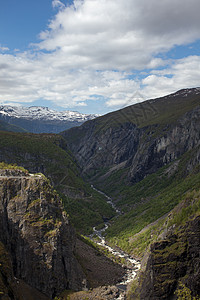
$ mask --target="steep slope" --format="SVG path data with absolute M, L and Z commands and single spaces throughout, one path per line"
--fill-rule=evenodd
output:
M 25 129 L 29 132 L 36 133 L 58 133 L 69 128 L 80 125 L 86 121 L 92 119 L 93 119 L 98 115 L 82 114 L 78 112 L 69 111 L 65 111 L 61 112 L 50 109 L 46 107 L 40 107 L 34 106 L 30 107 L 6 106 L 0 106 L 0 120 L 8 122 L 9 124 L 13 124 L 17 126 L 21 127 Z
M 78 290 L 82 288 L 82 283 L 84 275 L 74 255 L 75 243 L 75 233 L 69 222 L 68 218 L 62 207 L 61 201 L 55 191 L 53 191 L 47 179 L 41 175 L 32 175 L 20 170 L 11 170 L 7 169 L 0 172 L 0 236 L 1 242 L 6 248 L 10 256 L 13 270 L 14 276 L 21 279 L 32 287 L 37 289 L 51 298 L 55 296 L 65 289 L 71 289 Z M 8 272 L 8 276 L 12 277 L 12 273 Z M 7 293 L 4 288 L 2 294 Z M 12 280 L 7 277 L 8 282 Z
M 53 185 L 62 197 L 65 208 L 70 215 L 71 220 L 80 233 L 88 233 L 92 231 L 93 226 L 103 223 L 104 218 L 110 219 L 115 213 L 111 206 L 106 203 L 104 195 L 100 195 L 91 188 L 90 185 L 85 183 L 81 177 L 79 169 L 72 155 L 68 149 L 66 142 L 61 136 L 50 134 L 43 134 L 39 135 L 35 134 L 25 134 L 6 132 L 0 132 L 0 160 L 9 163 L 16 163 L 21 166 L 23 166 L 31 172 L 34 173 L 43 172 L 50 180 Z
M 97 187 L 112 196 L 123 212 L 128 214 L 118 218 L 115 233 L 119 236 L 122 231 L 128 232 L 131 227 L 136 216 L 142 214 L 144 215 L 143 221 L 137 223 L 137 230 L 160 217 L 174 207 L 177 203 L 177 198 L 169 197 L 171 190 L 175 189 L 176 193 L 179 197 L 184 191 L 184 184 L 183 180 L 195 167 L 199 165 L 200 125 L 200 89 L 192 89 L 190 90 L 184 90 L 160 99 L 152 100 L 125 109 L 94 120 L 94 121 L 87 122 L 78 128 L 73 128 L 62 133 L 81 166 L 83 175 Z M 146 119 L 134 119 L 138 108 L 145 111 L 151 106 L 158 115 L 146 114 Z M 157 209 L 159 202 L 165 201 L 165 205 L 161 205 L 161 209 Z M 190 185 L 193 180 L 188 178 L 187 188 L 189 189 Z M 175 109 L 180 105 L 180 110 Z M 133 124 L 134 120 L 138 124 Z M 147 212 L 143 214 L 143 210 Z
M 135 236 L 135 241 L 141 239 L 147 238 L 150 233 L 154 242 L 150 246 L 147 254 L 145 255 L 142 263 L 143 265 L 140 276 L 133 282 L 129 292 L 129 296 L 128 299 L 139 299 L 143 300 L 150 299 L 176 299 L 179 293 L 179 299 L 199 299 L 194 297 L 198 297 L 200 294 L 200 258 L 199 254 L 200 240 L 200 190 L 192 192 L 186 193 L 183 200 L 161 221 L 155 224 L 150 226 Z
M 85 123 L 80 128 L 73 128 L 61 134 L 67 141 L 70 148 L 76 157 L 82 168 L 82 172 L 91 180 L 103 187 L 105 179 L 108 181 L 110 176 L 122 170 L 121 179 L 126 177 L 126 183 L 129 184 L 139 181 L 149 174 L 153 173 L 161 167 L 181 156 L 185 152 L 193 148 L 195 144 L 199 139 L 200 89 L 190 89 L 180 91 L 176 93 L 159 99 L 151 100 L 131 106 Z M 114 184 L 113 190 L 117 188 Z
M 106 238 L 113 245 L 117 245 L 138 258 L 146 258 L 145 251 L 149 246 L 151 250 L 149 259 L 144 261 L 145 270 L 140 277 L 137 292 L 131 299 L 176 299 L 174 293 L 178 288 L 179 279 L 193 295 L 199 294 L 198 286 L 199 274 L 198 270 L 199 262 L 198 250 L 199 244 L 199 225 L 198 216 L 191 208 L 190 218 L 184 220 L 177 232 L 167 230 L 167 223 L 163 221 L 170 211 L 178 204 L 185 199 L 186 193 L 200 190 L 200 88 L 182 90 L 174 94 L 162 98 L 144 102 L 87 122 L 78 128 L 73 128 L 62 133 L 72 151 L 75 155 L 82 168 L 82 173 L 88 181 L 111 196 L 122 212 L 118 218 L 112 220 L 111 225 L 106 232 Z M 157 240 L 159 235 L 155 228 L 162 223 L 162 227 L 164 242 Z M 188 247 L 179 249 L 185 240 Z M 179 226 L 178 220 L 175 220 L 173 226 Z M 193 253 L 192 244 L 196 245 Z M 186 211 L 181 208 L 181 214 Z M 174 248 L 178 250 L 171 253 Z M 193 259 L 193 254 L 198 260 Z

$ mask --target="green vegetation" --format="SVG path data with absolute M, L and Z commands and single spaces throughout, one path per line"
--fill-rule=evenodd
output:
M 169 97 L 161 98 L 156 101 L 146 101 L 135 105 L 127 107 L 121 110 L 110 113 L 104 116 L 100 117 L 95 120 L 96 125 L 95 127 L 97 133 L 104 131 L 110 127 L 114 126 L 115 127 L 128 122 L 135 124 L 140 128 L 151 125 L 156 124 L 164 125 L 165 124 L 170 124 L 174 122 L 181 116 L 194 108 L 199 105 L 200 101 L 199 95 L 192 95 L 188 97 L 184 97 L 176 98 L 176 101 L 174 101 L 174 97 Z
M 6 162 L 11 163 L 15 163 L 26 168 L 31 172 L 39 174 L 44 173 L 59 193 L 63 201 L 63 204 L 72 222 L 79 232 L 86 234 L 90 233 L 93 227 L 103 223 L 103 219 L 105 218 L 109 219 L 115 215 L 115 213 L 111 206 L 106 203 L 104 195 L 101 195 L 92 189 L 89 184 L 86 184 L 80 175 L 80 172 L 71 153 L 67 148 L 66 142 L 61 136 L 53 134 L 28 134 L 5 132 L 0 132 L 0 151 Z M 15 165 L 9 165 L 2 162 L 1 166 L 7 168 L 20 168 Z
M 175 294 L 177 295 L 177 300 L 199 300 L 199 297 L 193 297 L 190 289 L 186 287 L 186 285 L 181 282 L 179 282 L 179 284 L 178 289 L 177 289 Z
M 132 123 L 137 125 L 138 127 L 143 128 L 147 126 L 155 125 L 158 126 L 156 134 L 163 129 L 164 125 L 174 123 L 180 117 L 200 104 L 200 99 L 199 95 L 192 94 L 185 97 L 176 97 L 176 101 L 174 101 L 174 96 L 161 98 L 157 100 L 150 101 L 146 101 L 133 105 L 127 107 L 117 111 L 107 114 L 96 119 L 91 121 L 87 121 L 84 125 L 79 128 L 72 128 L 66 132 L 68 141 L 74 144 L 78 143 L 79 139 L 84 137 L 89 127 L 94 127 L 96 135 L 97 134 L 104 132 L 111 127 L 118 127 L 126 123 Z M 62 135 L 65 136 L 65 131 Z
M 4 162 L 1 162 L 0 165 L 0 169 L 7 170 L 5 169 L 12 170 L 19 170 L 27 174 L 29 173 L 28 170 L 25 169 L 25 168 L 18 166 L 16 165 L 18 164 L 8 164 Z
M 193 198 L 193 205 L 188 205 L 184 207 L 170 221 L 169 225 L 185 223 L 189 217 L 199 211 L 199 200 L 194 202 L 194 199 L 199 199 L 200 179 L 200 173 L 196 170 L 185 178 L 180 176 L 183 171 L 183 167 L 182 160 L 185 160 L 186 155 L 184 155 L 175 174 L 173 176 L 169 176 L 167 171 L 170 166 L 166 166 L 160 169 L 158 172 L 148 176 L 138 183 L 130 187 L 122 187 L 120 192 L 121 200 L 117 203 L 124 212 L 125 213 L 114 220 L 112 226 L 107 229 L 107 238 L 112 244 L 116 244 L 123 249 L 136 255 L 141 257 L 146 249 L 152 241 L 157 239 L 165 221 L 164 216 L 172 210 L 177 204 L 186 199 L 189 204 Z M 156 221 L 156 224 L 152 224 L 149 228 L 148 225 Z M 141 234 L 136 234 L 143 230 Z
M 111 206 L 105 201 L 105 197 L 92 190 L 91 189 L 91 194 L 86 197 L 78 198 L 68 197 L 62 193 L 60 193 L 65 209 L 69 214 L 72 222 L 76 229 L 81 233 L 88 234 L 92 233 L 92 228 L 96 225 L 103 224 L 103 218 L 107 218 L 109 219 L 113 217 L 115 213 Z

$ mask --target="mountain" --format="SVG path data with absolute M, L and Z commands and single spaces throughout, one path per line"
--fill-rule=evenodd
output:
M 59 193 L 62 199 L 66 210 L 69 214 L 72 222 L 80 233 L 88 234 L 92 232 L 92 228 L 103 223 L 104 219 L 109 219 L 115 215 L 113 208 L 105 201 L 105 197 L 99 194 L 91 188 L 90 184 L 86 183 L 81 177 L 80 171 L 71 152 L 69 151 L 65 140 L 61 136 L 53 134 L 42 134 L 22 133 L 2 132 L 0 134 L 0 160 L 10 164 L 11 163 L 15 163 L 20 166 L 24 167 L 33 173 L 43 173 L 50 179 L 51 183 Z
M 74 230 L 70 224 L 67 216 L 62 207 L 61 201 L 56 193 L 49 184 L 48 180 L 44 176 L 38 175 L 33 175 L 15 168 L 1 170 L 0 175 L 0 194 L 1 198 L 0 207 L 0 226 L 1 246 L 3 252 L 3 245 L 6 245 L 6 249 L 10 255 L 11 265 L 13 269 L 14 276 L 21 279 L 27 284 L 43 293 L 51 298 L 54 297 L 67 287 L 71 289 L 77 290 L 81 289 L 84 274 L 73 253 L 76 239 Z M 1 270 L 0 274 L 1 288 L 1 293 L 6 294 L 7 285 L 6 281 L 11 283 L 9 277 L 5 278 L 6 263 L 3 259 L 3 253 L 1 253 Z M 13 277 L 13 282 L 17 281 Z
M 105 284 L 115 284 L 116 280 L 109 282 L 124 272 L 101 260 L 103 254 L 96 252 L 95 243 L 79 234 L 84 234 L 90 237 L 93 227 L 102 228 L 106 223 L 105 240 L 114 249 L 122 249 L 131 257 L 141 261 L 141 268 L 134 280 L 128 287 L 127 299 L 153 300 L 162 299 L 187 299 L 196 300 L 200 295 L 200 261 L 199 254 L 200 240 L 199 236 L 200 198 L 200 88 L 182 90 L 168 96 L 143 102 L 86 122 L 81 126 L 72 128 L 59 134 L 43 134 L 0 132 L 0 160 L 9 163 L 15 163 L 26 168 L 32 173 L 41 172 L 45 174 L 62 200 L 63 205 L 70 221 L 76 228 L 78 233 L 74 254 L 84 273 L 88 286 L 97 289 L 70 294 L 68 290 L 59 295 L 62 299 L 94 299 L 98 297 L 105 300 L 115 298 L 116 288 L 100 288 Z M 15 213 L 15 208 L 18 209 L 22 200 L 15 206 L 15 198 L 11 201 L 14 206 L 9 205 L 9 212 L 13 219 L 17 218 L 19 212 Z M 108 199 L 103 193 L 98 193 L 97 188 L 111 197 L 117 212 L 107 203 Z M 16 268 L 12 272 L 7 269 L 4 273 L 14 277 Z M 4 241 L 2 246 L 6 252 L 3 257 L 10 253 Z M 8 183 L 3 191 L 2 198 L 7 194 Z M 12 195 L 13 187 L 8 191 L 8 195 Z M 27 217 L 20 215 L 20 221 Z M 4 212 L 8 215 L 7 210 L 4 206 Z M 2 202 L 7 206 L 8 200 Z M 36 197 L 39 201 L 39 196 L 35 193 Z M 49 218 L 45 216 L 44 221 Z
M 112 219 L 112 225 L 106 230 L 106 239 L 113 245 L 117 245 L 128 252 L 133 256 L 142 260 L 144 267 L 139 279 L 130 292 L 130 299 L 172 299 L 175 291 L 183 294 L 188 291 L 194 296 L 200 295 L 199 278 L 200 274 L 195 265 L 199 266 L 200 260 L 196 250 L 192 255 L 192 245 L 195 244 L 196 249 L 200 246 L 198 220 L 200 213 L 200 206 L 195 204 L 199 196 L 193 196 L 189 206 L 187 202 L 189 193 L 199 193 L 200 187 L 200 88 L 193 89 L 185 89 L 164 97 L 147 101 L 134 105 L 87 122 L 77 128 L 73 128 L 62 133 L 81 168 L 82 174 L 86 180 L 112 197 L 116 205 L 123 213 L 116 219 Z M 181 223 L 175 218 L 171 229 L 169 219 L 173 209 L 179 205 Z M 190 239 L 191 233 L 195 239 Z M 193 260 L 193 254 L 198 260 Z M 179 261 L 182 266 L 179 271 Z M 170 270 L 172 273 L 169 278 Z
M 128 184 L 140 181 L 147 175 L 153 173 L 161 167 L 177 159 L 180 155 L 189 150 L 198 142 L 199 136 L 199 120 L 200 88 L 186 89 L 165 97 L 148 101 L 127 107 L 121 110 L 106 115 L 87 122 L 78 128 L 73 128 L 61 134 L 66 139 L 71 150 L 77 159 L 82 169 L 82 173 L 92 181 L 102 181 L 105 189 L 105 178 L 108 182 L 111 174 L 115 174 L 124 173 L 118 177 Z
M 0 120 L 5 121 L 10 124 L 12 124 L 23 128 L 29 132 L 36 133 L 58 133 L 72 127 L 80 125 L 86 121 L 94 118 L 98 115 L 82 114 L 78 112 L 68 111 L 59 112 L 45 107 L 31 106 L 33 107 L 4 106 L 0 106 Z
M 149 233 L 154 241 L 149 248 L 149 253 L 145 255 L 142 262 L 142 266 L 140 276 L 134 280 L 129 291 L 128 299 L 193 299 L 191 300 L 199 299 L 200 289 L 200 273 L 199 269 L 200 263 L 199 255 L 200 237 L 200 189 L 188 192 L 184 195 L 184 199 L 165 217 L 155 224 L 151 225 L 136 236 L 135 237 L 135 244 L 139 239 L 148 240 Z
M 50 184 L 49 180 L 43 174 L 31 174 L 22 167 L 0 163 L 0 277 L 0 298 L 10 300 L 45 300 L 56 299 L 59 294 L 65 290 L 76 291 L 107 284 L 113 284 L 119 281 L 119 279 L 124 273 L 124 269 L 106 257 L 82 238 L 77 236 L 74 229 L 70 223 L 69 216 L 64 209 L 62 201 L 57 193 Z

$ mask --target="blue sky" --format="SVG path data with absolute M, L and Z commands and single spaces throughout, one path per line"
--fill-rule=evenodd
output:
M 6 0 L 0 2 L 0 104 L 5 105 L 41 105 L 60 110 L 75 110 L 86 113 L 98 113 L 102 114 L 147 99 L 163 96 L 183 88 L 200 86 L 200 0 L 194 0 L 85 0 L 66 1 L 56 0 L 36 0 L 32 1 L 18 0 Z

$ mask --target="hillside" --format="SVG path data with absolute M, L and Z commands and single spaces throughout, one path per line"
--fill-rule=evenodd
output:
M 189 89 L 180 91 L 174 94 L 158 99 L 148 101 L 125 108 L 88 122 L 77 128 L 73 128 L 61 134 L 66 139 L 71 150 L 82 167 L 82 172 L 89 180 L 94 181 L 104 179 L 109 180 L 110 175 L 120 171 L 127 177 L 127 184 L 131 182 L 136 182 L 140 180 L 149 173 L 153 173 L 161 167 L 172 161 L 193 147 L 192 142 L 199 137 L 199 132 L 194 126 L 199 126 L 198 122 L 199 118 L 200 89 Z M 193 135 L 191 138 L 191 129 Z M 185 134 L 185 138 L 181 137 Z
M 62 197 L 65 208 L 69 214 L 72 222 L 74 224 L 78 231 L 85 234 L 91 232 L 93 227 L 103 223 L 104 218 L 108 219 L 115 215 L 115 213 L 111 206 L 107 204 L 104 196 L 99 194 L 92 189 L 89 184 L 84 182 L 80 175 L 80 171 L 72 155 L 68 149 L 65 140 L 60 136 L 52 134 L 43 134 L 39 135 L 30 133 L 26 134 L 6 132 L 0 132 L 0 160 L 9 163 L 15 163 L 20 166 L 24 167 L 33 173 L 43 173 L 50 179 L 52 184 Z
M 186 89 L 165 97 L 144 102 L 87 122 L 81 126 L 64 131 L 61 135 L 51 134 L 36 134 L 0 132 L 0 161 L 17 164 L 24 167 L 33 173 L 44 172 L 62 198 L 64 207 L 79 234 L 90 234 L 94 226 L 101 229 L 104 224 L 107 229 L 105 233 L 106 242 L 114 249 L 123 249 L 130 257 L 142 261 L 141 271 L 128 289 L 128 299 L 153 300 L 181 299 L 176 295 L 183 297 L 186 293 L 193 300 L 200 295 L 200 267 L 199 250 L 200 244 L 199 234 L 200 162 L 200 88 L 195 89 Z M 64 292 L 60 295 L 61 299 L 78 299 L 99 297 L 106 300 L 120 294 L 117 286 L 100 288 L 100 285 L 113 284 L 123 272 L 119 267 L 113 266 L 106 260 L 102 259 L 102 254 L 97 251 L 94 242 L 79 236 L 76 248 L 75 255 L 85 274 L 92 290 L 69 294 Z M 106 202 L 109 198 L 91 187 L 91 184 L 111 197 L 115 207 Z M 96 236 L 94 240 L 100 238 Z
M 141 259 L 145 257 L 145 252 L 158 237 L 159 233 L 153 240 L 152 230 L 147 231 L 143 228 L 149 228 L 150 224 L 156 224 L 163 221 L 166 216 L 180 203 L 185 199 L 187 193 L 199 191 L 200 185 L 200 89 L 185 89 L 171 95 L 137 104 L 85 123 L 80 128 L 73 128 L 62 133 L 70 148 L 80 165 L 84 178 L 95 186 L 109 195 L 122 212 L 120 216 L 112 220 L 111 225 L 106 232 L 106 238 L 113 245 L 117 245 L 132 255 Z M 179 275 L 168 284 L 168 290 L 160 296 L 153 294 L 148 298 L 148 290 L 145 296 L 141 294 L 141 289 L 137 299 L 169 299 L 169 294 L 174 292 L 178 286 L 178 280 L 183 275 Z M 191 290 L 193 295 L 200 294 L 199 290 L 195 291 L 194 286 L 190 286 L 187 281 L 182 280 Z M 164 263 L 166 253 L 160 256 L 160 264 Z M 192 209 L 189 217 L 194 218 L 194 213 Z M 171 260 L 176 264 L 177 257 Z M 194 232 L 198 236 L 197 227 Z M 144 229 L 145 235 L 140 234 Z M 173 240 L 173 247 L 177 247 Z M 148 276 L 145 272 L 143 276 Z
M 183 196 L 183 200 L 164 218 L 155 224 L 149 226 L 134 237 L 134 241 L 135 245 L 142 245 L 141 241 L 151 242 L 148 252 L 144 257 L 142 263 L 141 275 L 132 282 L 128 295 L 128 299 L 177 299 L 178 294 L 180 299 L 199 299 L 200 289 L 200 271 L 199 267 L 200 263 L 199 255 L 200 237 L 200 189 L 187 193 Z
M 68 214 L 64 210 L 62 200 L 50 184 L 49 180 L 43 174 L 31 174 L 22 167 L 0 163 L 0 277 L 0 298 L 10 300 L 45 300 L 56 299 L 59 294 L 67 290 L 76 291 L 108 284 L 115 284 L 124 273 L 124 269 L 119 265 L 110 260 L 91 244 L 86 242 L 84 238 L 77 237 L 75 231 L 70 222 Z
M 124 232 L 126 238 L 130 233 L 135 233 L 144 226 L 160 217 L 171 210 L 178 202 L 183 193 L 198 183 L 198 175 L 200 148 L 200 89 L 187 89 L 162 98 L 144 102 L 87 122 L 78 128 L 73 128 L 62 133 L 82 169 L 82 173 L 87 180 L 111 196 L 116 203 L 125 214 L 118 218 L 116 224 L 109 229 L 117 234 L 116 239 Z M 151 107 L 157 115 L 146 114 L 146 119 L 140 120 L 134 125 L 135 116 L 139 106 L 142 113 Z M 135 223 L 136 217 L 140 218 Z M 164 205 L 158 205 L 161 201 Z M 171 192 L 175 196 L 170 196 Z

